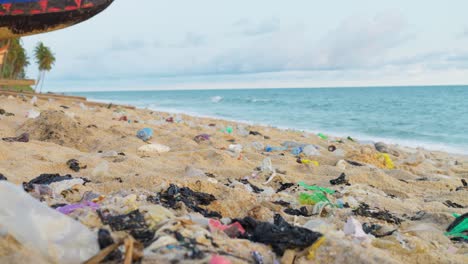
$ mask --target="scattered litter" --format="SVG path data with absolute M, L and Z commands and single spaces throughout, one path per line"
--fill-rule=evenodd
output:
M 349 181 L 346 179 L 346 175 L 345 173 L 341 173 L 341 175 L 336 179 L 330 180 L 330 184 L 335 185 L 340 185 L 344 184 L 348 186 L 350 185 Z
M 84 169 L 88 166 L 85 166 L 81 167 L 79 161 L 75 159 L 71 159 L 66 162 L 66 163 L 68 167 L 72 170 L 79 173 L 80 169 Z
M 229 225 L 223 225 L 220 221 L 212 219 L 209 220 L 209 225 L 211 232 L 215 232 L 213 231 L 218 230 L 222 231 L 232 238 L 236 238 L 242 235 L 244 235 L 245 231 L 241 224 L 239 222 L 235 222 Z
M 114 245 L 114 240 L 111 235 L 109 231 L 105 229 L 99 229 L 98 234 L 98 241 L 100 249 L 102 250 L 110 246 Z M 120 251 L 116 249 L 109 253 L 104 260 L 105 261 L 121 260 L 122 259 L 122 255 Z
M 171 150 L 170 147 L 160 144 L 154 143 L 152 144 L 147 144 L 140 147 L 139 147 L 137 151 L 140 156 L 153 156 L 156 154 L 169 152 Z
M 146 141 L 150 140 L 153 136 L 153 129 L 149 128 L 144 128 L 138 131 L 136 136 L 140 139 L 144 141 Z
M 464 214 L 460 216 L 455 214 L 453 215 L 457 218 L 448 226 L 447 231 L 446 235 L 452 238 L 451 239 L 451 240 L 463 242 L 468 242 L 468 213 Z
M 31 100 L 30 99 L 30 104 L 35 105 L 36 104 L 38 100 L 37 96 L 33 96 Z
M 202 142 L 209 141 L 210 139 L 210 135 L 206 134 L 202 134 L 198 135 L 194 137 L 194 141 L 200 144 Z
M 210 211 L 199 206 L 202 205 L 206 206 L 210 204 L 217 199 L 213 195 L 205 193 L 192 191 L 192 190 L 186 187 L 180 188 L 175 185 L 171 184 L 169 188 L 165 191 L 160 193 L 155 197 L 148 197 L 149 201 L 159 203 L 167 208 L 177 209 L 177 203 L 180 202 L 184 203 L 186 206 L 194 211 L 199 213 L 206 217 L 212 218 L 213 217 L 222 218 L 221 214 L 217 212 Z
M 210 260 L 209 263 L 210 264 L 231 264 L 231 261 L 224 257 L 219 255 L 213 255 Z
M 356 216 L 357 215 L 373 218 L 385 221 L 393 224 L 400 225 L 402 221 L 403 220 L 391 214 L 391 213 L 386 210 L 381 211 L 378 209 L 371 209 L 368 204 L 364 203 L 361 203 L 358 208 L 354 209 L 353 212 Z
M 279 189 L 275 192 L 277 193 L 281 192 L 290 188 L 291 187 L 295 185 L 295 183 L 284 183 L 280 182 L 280 186 L 281 185 Z
M 328 148 L 329 153 L 330 152 L 333 152 L 337 150 L 336 146 L 332 145 L 331 144 Z
M 34 119 L 40 116 L 40 112 L 37 111 L 33 109 L 29 110 L 26 114 L 26 118 L 29 118 Z
M 379 238 L 380 238 L 392 235 L 393 233 L 397 231 L 397 229 L 389 230 L 390 231 L 385 231 L 383 227 L 379 225 L 375 224 L 364 223 L 362 226 L 362 228 L 366 234 L 371 234 L 376 237 Z
M 298 157 L 300 158 L 297 158 L 296 162 L 300 164 L 309 165 L 311 164 L 318 167 L 319 166 L 319 162 L 318 161 L 305 159 Z
M 34 190 L 34 185 L 49 185 L 53 183 L 65 181 L 70 181 L 75 179 L 79 179 L 84 184 L 88 182 L 90 182 L 91 181 L 85 178 L 74 178 L 70 175 L 69 174 L 62 176 L 58 174 L 41 174 L 41 175 L 32 180 L 27 183 L 23 183 L 23 189 L 29 192 L 33 190 Z
M 326 135 L 322 133 L 318 133 L 317 136 L 322 139 L 325 140 L 329 139 L 328 138 L 328 136 L 326 136 Z
M 380 153 L 376 156 L 379 158 L 383 159 L 383 165 L 388 169 L 394 169 L 395 167 L 395 166 L 392 160 L 389 155 L 390 154 L 384 153 Z
M 259 132 L 251 130 L 249 133 L 250 135 L 257 136 L 264 136 Z
M 350 164 L 351 165 L 360 167 L 365 165 L 364 164 L 354 161 L 350 160 L 346 160 L 346 162 Z
M 312 145 L 308 145 L 304 147 L 303 150 L 304 155 L 309 156 L 307 157 L 314 156 L 320 156 L 320 152 L 318 148 L 316 146 Z
M 261 253 L 257 251 L 253 251 L 252 253 L 252 257 L 254 260 L 255 264 L 265 264 L 264 258 L 261 254 Z
M 362 226 L 359 221 L 353 218 L 354 217 L 349 217 L 344 227 L 344 233 L 348 235 L 352 235 L 353 237 L 358 239 L 361 240 L 365 240 L 369 238 L 365 232 L 363 230 Z
M 5 181 L 0 181 L 0 223 L 19 243 L 35 249 L 53 263 L 69 263 L 74 264 L 82 263 L 98 253 L 99 249 L 97 235 L 79 222 L 55 210 L 40 202 L 25 192 L 17 186 Z
M 254 185 L 246 179 L 242 179 L 238 181 L 242 182 L 241 183 L 249 185 L 252 189 L 253 192 L 256 193 L 260 193 L 264 191 L 264 189 L 262 189 Z
M 99 209 L 99 205 L 95 203 L 87 201 L 81 203 L 68 205 L 62 207 L 58 207 L 57 210 L 58 211 L 62 213 L 67 215 L 70 214 L 79 209 L 88 208 L 92 208 L 90 209 L 95 210 Z
M 278 213 L 274 217 L 274 223 L 262 222 L 256 220 L 250 217 L 247 217 L 239 221 L 246 231 L 245 238 L 255 242 L 271 245 L 275 253 L 282 256 L 287 249 L 304 249 L 310 246 L 320 238 L 323 235 L 305 228 L 289 225 Z
M 3 141 L 10 142 L 21 142 L 25 143 L 29 142 L 29 133 L 22 133 L 20 136 L 16 137 L 10 137 L 2 138 Z
M 295 209 L 289 208 L 285 209 L 284 212 L 289 215 L 300 216 L 309 217 L 313 215 L 310 213 L 309 212 L 305 206 L 304 206 L 299 209 Z
M 230 144 L 228 148 L 228 150 L 234 153 L 238 154 L 242 152 L 243 148 L 244 147 L 240 144 Z
M 308 250 L 307 260 L 314 260 L 315 258 L 315 254 L 318 248 L 324 243 L 326 239 L 325 236 L 321 236 Z
M 265 147 L 265 151 L 268 152 L 284 151 L 288 150 L 287 149 L 287 147 L 277 147 L 268 145 Z
M 444 205 L 448 206 L 446 207 L 457 208 L 463 208 L 465 207 L 457 203 L 453 202 L 449 200 L 446 200 L 444 203 Z
M 262 150 L 264 149 L 264 145 L 262 143 L 258 142 L 253 142 L 252 141 L 251 146 L 258 151 Z

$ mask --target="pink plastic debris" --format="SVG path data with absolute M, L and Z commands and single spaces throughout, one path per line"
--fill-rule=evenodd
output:
M 229 260 L 224 257 L 217 255 L 213 255 L 209 263 L 212 264 L 231 264 L 230 260 Z
M 210 231 L 212 232 L 216 230 L 219 230 L 225 232 L 228 236 L 232 238 L 237 237 L 245 233 L 245 230 L 240 223 L 236 222 L 230 225 L 223 225 L 220 221 L 212 219 L 210 219 L 209 222 Z

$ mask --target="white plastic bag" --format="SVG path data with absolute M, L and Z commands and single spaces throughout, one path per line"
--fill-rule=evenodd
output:
M 36 250 L 46 257 L 52 262 L 57 263 L 81 263 L 89 259 L 98 253 L 99 247 L 96 233 L 91 231 L 85 226 L 71 218 L 56 211 L 41 203 L 25 192 L 22 188 L 5 181 L 0 181 L 0 224 L 5 231 L 14 236 L 16 240 L 25 246 Z

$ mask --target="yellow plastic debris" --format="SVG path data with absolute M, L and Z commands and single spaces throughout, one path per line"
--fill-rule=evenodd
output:
M 383 165 L 388 169 L 394 169 L 395 167 L 393 162 L 389 155 L 385 153 L 380 153 L 379 155 L 378 153 L 378 158 L 383 158 Z
M 314 260 L 315 258 L 315 254 L 318 248 L 323 244 L 325 240 L 325 236 L 323 236 L 315 242 L 311 247 L 309 247 L 307 258 L 309 260 Z
M 306 165 L 313 164 L 315 166 L 319 166 L 319 162 L 318 161 L 305 159 L 301 159 L 301 163 Z

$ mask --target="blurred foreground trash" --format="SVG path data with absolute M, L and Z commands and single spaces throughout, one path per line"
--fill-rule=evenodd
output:
M 139 147 L 137 151 L 140 156 L 153 156 L 156 154 L 168 152 L 170 151 L 170 147 L 160 144 L 154 143 L 153 144 L 149 144 Z
M 10 142 L 21 142 L 25 143 L 29 142 L 29 133 L 24 133 L 17 137 L 10 137 L 2 138 L 3 141 Z
M 447 229 L 447 231 L 446 235 L 452 238 L 451 239 L 451 240 L 463 242 L 468 242 L 468 213 L 466 213 L 462 215 L 453 215 L 456 217 L 455 221 L 451 223 Z
M 41 203 L 22 190 L 21 188 L 5 181 L 0 181 L 0 225 L 20 243 L 27 247 L 37 250 L 52 262 L 57 263 L 82 263 L 96 254 L 99 250 L 97 235 L 79 222 L 50 208 L 46 205 Z

